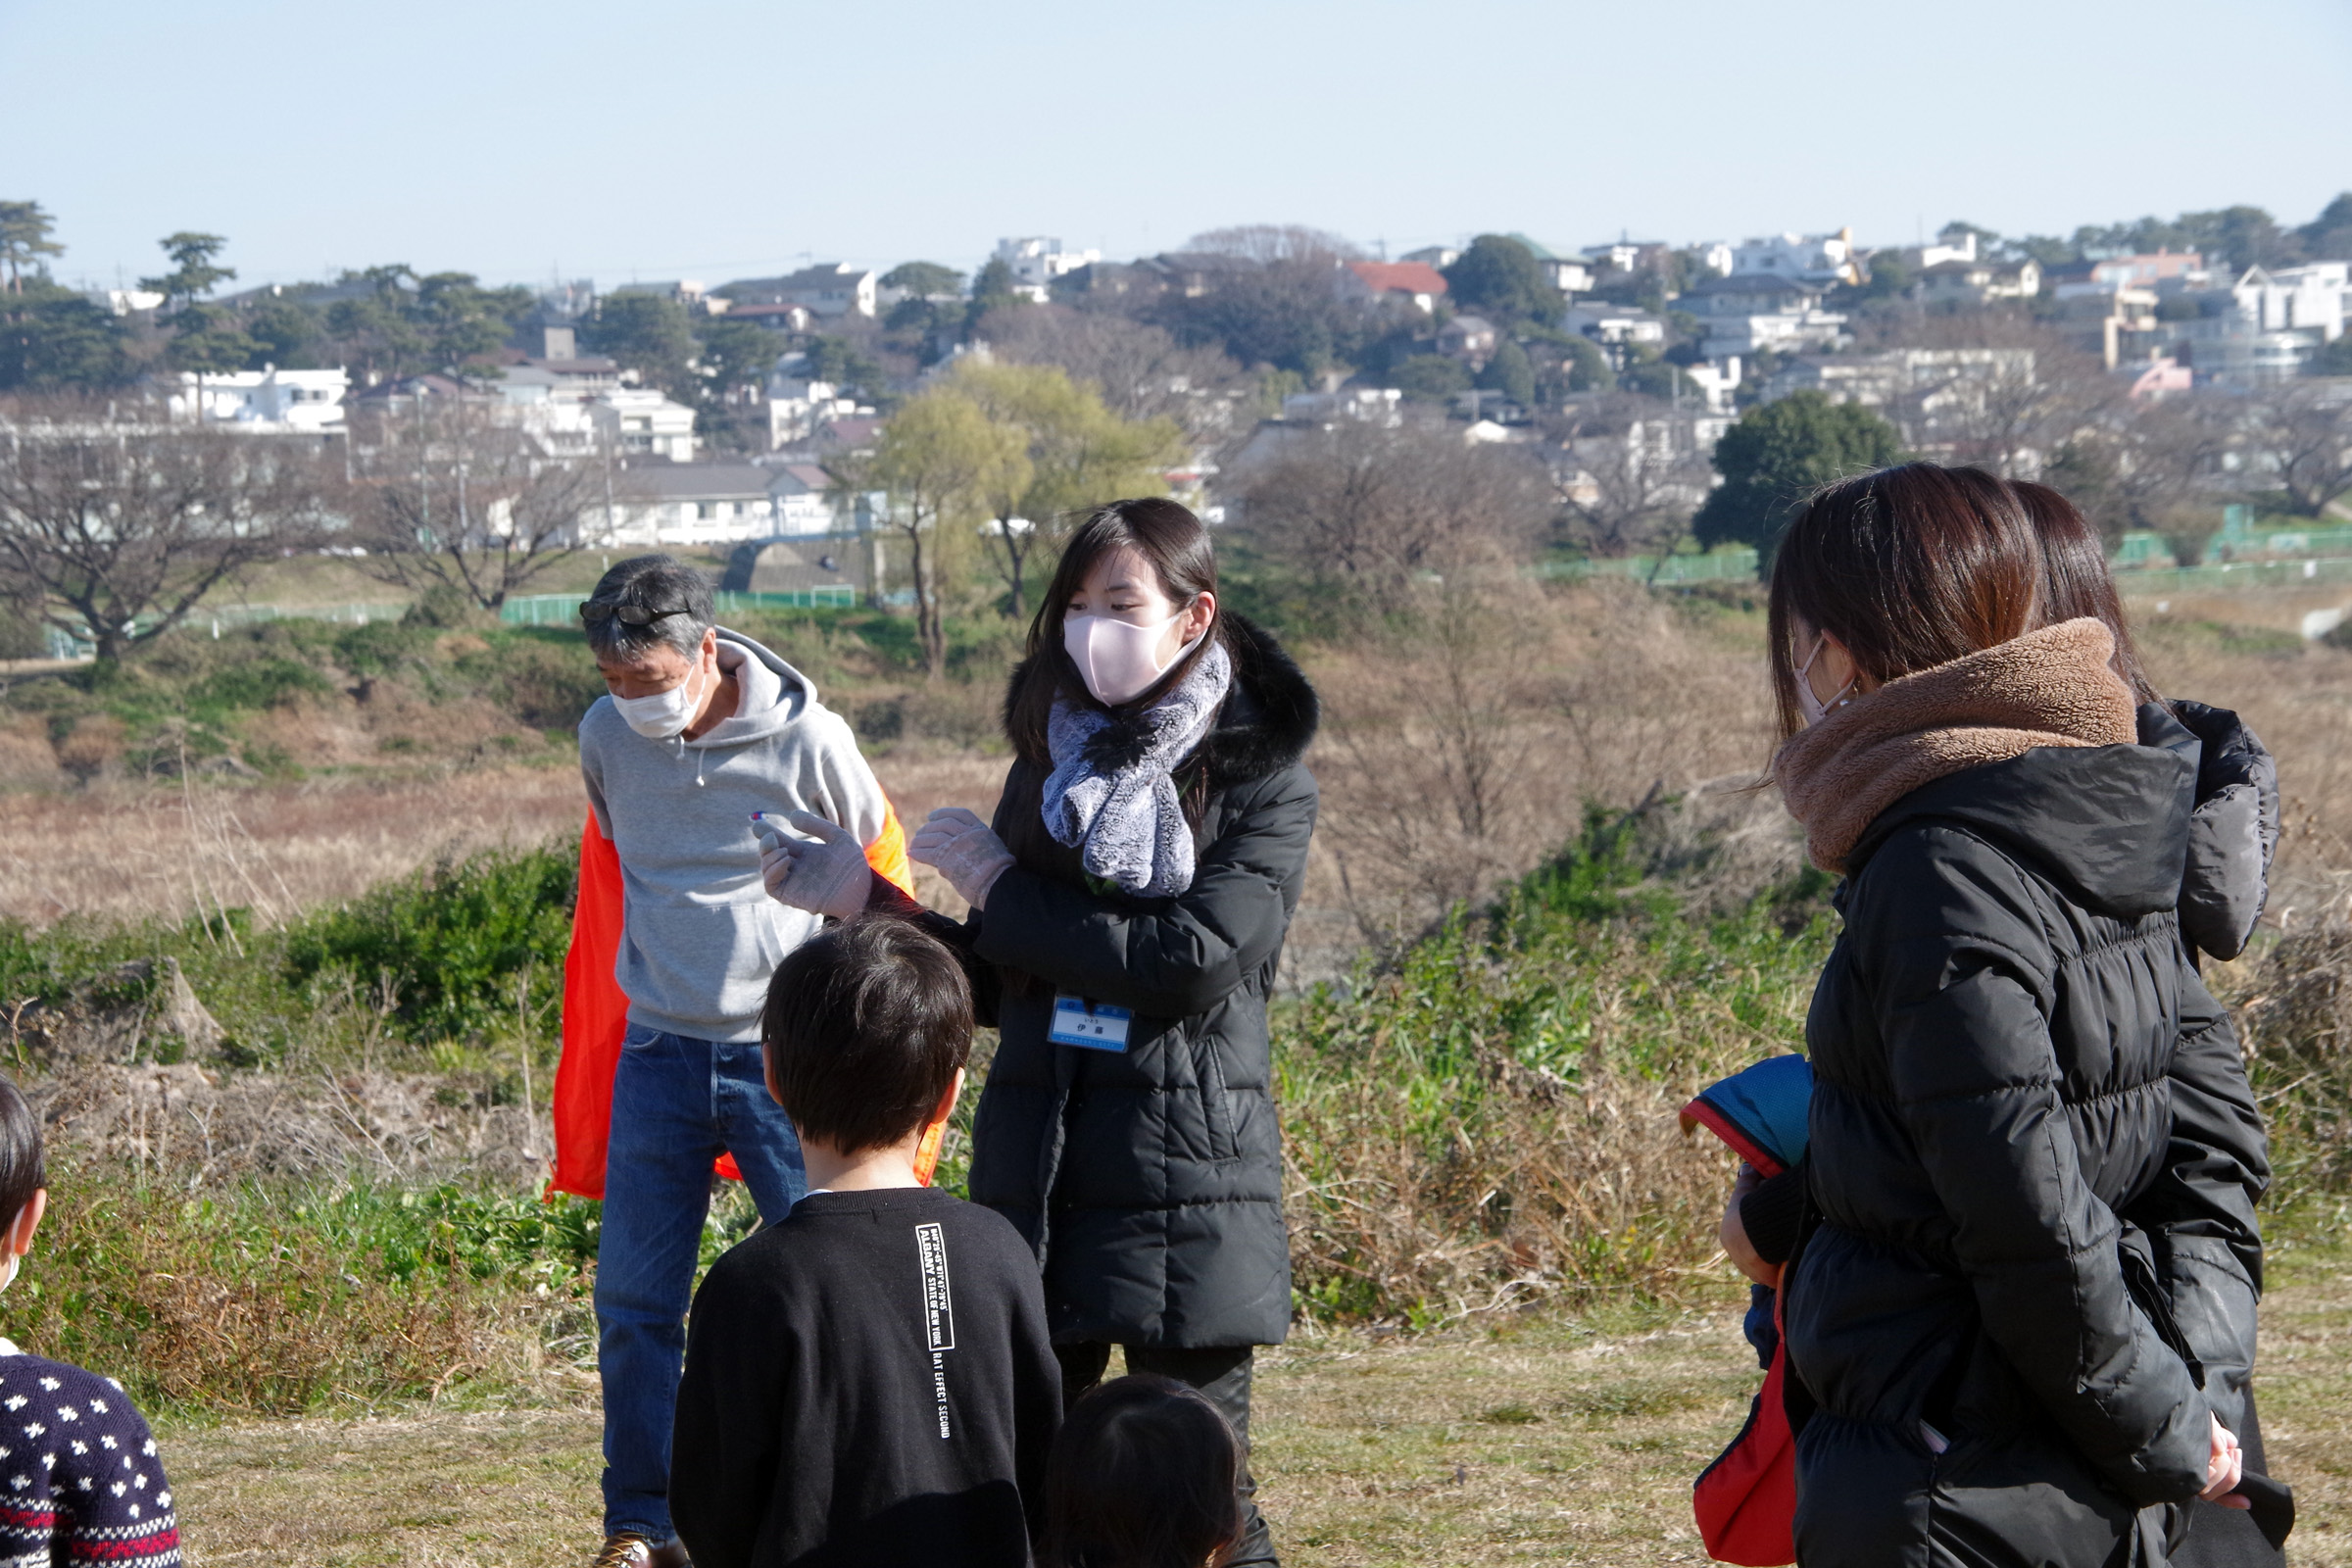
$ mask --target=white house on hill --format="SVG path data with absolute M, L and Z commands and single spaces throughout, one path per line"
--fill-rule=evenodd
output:
M 214 373 L 177 372 L 167 381 L 170 416 L 173 421 L 217 423 L 255 433 L 339 434 L 347 427 L 343 400 L 351 384 L 345 369 L 279 369 L 271 366 L 263 370 Z

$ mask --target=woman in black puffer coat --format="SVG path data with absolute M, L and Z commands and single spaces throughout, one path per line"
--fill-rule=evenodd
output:
M 2267 1471 L 2252 1384 L 2264 1252 L 2255 1207 L 2269 1184 L 2267 1141 L 2230 1016 L 2200 987 L 2185 993 L 2181 1037 L 2169 1075 L 2176 1130 L 2164 1173 L 2121 1216 L 2148 1233 L 2173 1313 L 2205 1375 L 2204 1387 L 2219 1419 L 2240 1438 L 2248 1472 Z M 2197 768 L 2179 912 L 2181 936 L 2193 961 L 2201 955 L 2230 960 L 2244 951 L 2267 900 L 2269 870 L 2281 828 L 2277 774 L 2270 753 L 2233 712 L 2190 701 L 2164 702 L 2144 672 L 2096 530 L 2063 495 L 2038 483 L 2010 482 L 2034 522 L 2044 554 L 2045 619 L 2097 616 L 2115 638 L 2114 669 L 2135 693 L 2140 744 L 2178 751 Z M 2188 1505 L 2184 1538 L 2172 1550 L 2173 1568 L 2278 1568 L 2284 1557 L 2245 1512 L 2199 1500 Z
M 1807 1189 L 1817 1215 L 1787 1278 L 1786 1315 L 1798 1431 L 1797 1551 L 1807 1568 L 1937 1561 L 2092 1568 L 2163 1561 L 2175 1505 L 2236 1487 L 2238 1455 L 2163 1284 L 2158 1241 L 2125 1216 L 2162 1192 L 2182 1121 L 2172 1081 L 2184 1022 L 2210 1006 L 2182 946 L 2178 916 L 2196 783 L 2195 743 L 2141 745 L 2132 693 L 2108 666 L 2115 644 L 2095 618 L 2034 627 L 2042 562 L 2030 518 L 1996 478 L 1914 464 L 1831 487 L 1803 509 L 1780 549 L 1771 597 L 1777 682 L 1790 733 L 1774 769 L 1817 863 L 1846 876 L 1837 898 L 1846 927 L 1817 989 L 1807 1026 L 1815 1076 Z
M 1247 1444 L 1253 1347 L 1284 1340 L 1291 1315 L 1290 1267 L 1266 1008 L 1288 927 L 1301 890 L 1319 793 L 1302 760 L 1319 718 L 1315 692 L 1268 632 L 1216 606 L 1214 555 L 1202 524 L 1174 501 L 1141 499 L 1100 509 L 1073 534 L 1030 631 L 1028 658 L 1011 677 L 1005 721 L 1015 754 L 993 823 L 963 811 L 935 812 L 912 842 L 911 858 L 940 868 L 976 908 L 964 925 L 919 915 L 963 953 L 1001 1038 L 977 1108 L 969 1196 L 1010 1218 L 1037 1250 L 1069 1401 L 1102 1378 L 1112 1346 L 1123 1347 L 1128 1370 L 1171 1376 L 1207 1394 Z M 1245 1471 L 1245 1538 L 1218 1560 L 1231 1568 L 1276 1561 Z

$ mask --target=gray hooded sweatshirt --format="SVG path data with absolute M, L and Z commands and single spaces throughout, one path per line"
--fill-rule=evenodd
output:
M 720 627 L 717 660 L 739 684 L 738 710 L 696 741 L 647 739 L 630 729 L 608 697 L 591 707 L 578 729 L 583 776 L 599 829 L 616 846 L 624 889 L 624 924 L 615 969 L 632 1023 L 708 1041 L 755 1041 L 768 979 L 781 958 L 817 931 L 820 918 L 771 901 L 763 889 L 752 813 L 804 809 L 842 824 L 869 845 L 883 832 L 888 802 L 842 717 L 820 705 L 813 684 L 763 645 Z

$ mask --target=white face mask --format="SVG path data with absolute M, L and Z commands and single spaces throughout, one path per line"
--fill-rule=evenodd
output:
M 1152 686 L 1184 651 L 1180 648 L 1164 662 L 1157 655 L 1158 646 L 1167 631 L 1186 612 L 1182 611 L 1155 624 L 1142 625 L 1095 614 L 1068 616 L 1064 623 L 1064 647 L 1091 694 L 1107 707 L 1130 702 Z
M 642 698 L 612 697 L 614 708 L 633 731 L 648 738 L 666 739 L 680 735 L 691 723 L 701 697 L 693 691 L 694 678 L 702 660 L 698 651 L 695 666 L 684 681 L 666 691 Z
M 1809 681 L 1809 671 L 1827 644 L 1826 634 L 1819 637 L 1803 664 L 1797 669 L 1795 677 L 1795 694 L 1798 707 L 1808 727 L 1821 721 L 1832 709 L 1841 707 L 1847 702 L 1854 683 L 1851 677 L 1826 704 L 1815 695 Z

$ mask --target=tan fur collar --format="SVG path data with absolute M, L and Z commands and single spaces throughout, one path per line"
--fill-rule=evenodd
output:
M 2131 744 L 2137 738 L 2132 694 L 2110 666 L 2114 646 L 2110 631 L 2094 617 L 2064 622 L 1893 681 L 1850 702 L 1785 741 L 1774 760 L 1774 773 L 1789 810 L 1807 829 L 1808 855 L 1824 870 L 1842 873 L 1848 854 L 1872 822 L 1890 805 L 1921 786 L 1961 770 L 2016 758 L 2034 748 Z

